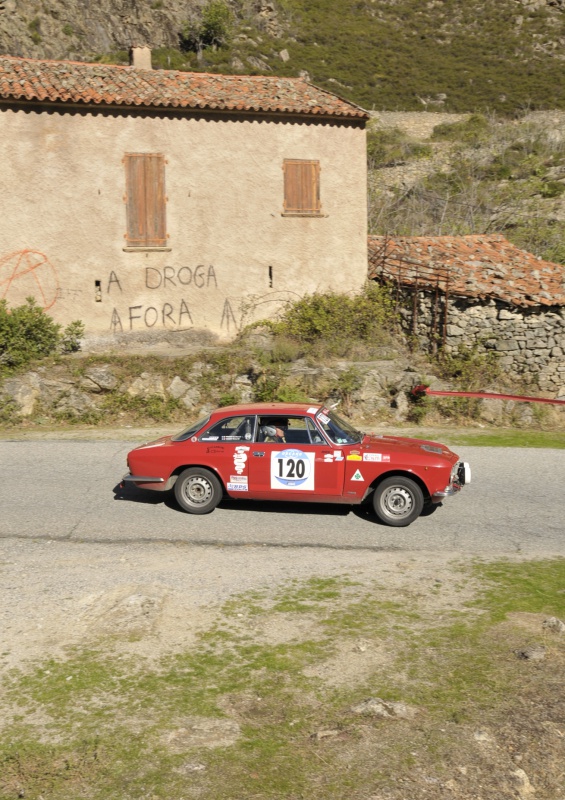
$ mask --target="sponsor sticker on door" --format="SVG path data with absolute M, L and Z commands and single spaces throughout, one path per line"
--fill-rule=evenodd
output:
M 271 489 L 280 490 L 308 490 L 313 491 L 315 487 L 315 453 L 292 448 L 281 451 L 273 451 L 271 455 Z
M 235 449 L 233 459 L 235 472 L 240 476 L 246 469 L 246 463 L 248 460 L 248 456 L 247 454 L 250 448 L 246 446 L 237 446 Z

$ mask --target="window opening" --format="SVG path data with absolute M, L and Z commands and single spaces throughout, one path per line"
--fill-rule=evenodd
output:
M 285 159 L 283 164 L 284 178 L 284 213 L 302 215 L 320 215 L 321 210 L 320 193 L 320 162 L 312 160 Z
M 167 242 L 166 228 L 165 163 L 164 154 L 143 153 L 141 154 L 126 154 L 124 161 L 126 172 L 127 244 L 131 247 L 154 247 L 165 246 Z

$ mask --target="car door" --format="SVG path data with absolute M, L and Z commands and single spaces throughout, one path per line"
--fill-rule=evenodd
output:
M 254 437 L 256 421 L 255 415 L 240 415 L 225 418 L 208 428 L 199 438 L 199 444 L 202 450 L 201 464 L 209 465 L 218 472 L 228 493 L 234 495 L 249 492 L 249 455 Z
M 259 417 L 257 441 L 252 445 L 249 457 L 249 495 L 264 499 L 295 500 L 334 500 L 342 495 L 344 476 L 344 460 L 342 451 L 330 445 L 311 419 L 303 416 L 280 417 L 279 425 L 285 429 L 284 441 L 261 441 L 262 421 Z M 276 417 L 269 416 L 268 423 L 277 423 Z

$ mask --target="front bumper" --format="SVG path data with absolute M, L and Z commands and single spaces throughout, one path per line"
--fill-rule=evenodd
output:
M 164 479 L 160 477 L 140 476 L 133 475 L 129 473 L 122 478 L 122 481 L 125 481 L 137 483 L 165 483 Z
M 166 492 L 172 488 L 178 476 L 173 475 L 166 479 L 161 477 L 153 476 L 134 475 L 128 472 L 122 479 L 121 484 L 123 488 L 125 483 L 132 483 L 137 487 L 141 489 L 146 489 L 155 491 Z
M 440 502 L 447 497 L 451 496 L 459 492 L 463 487 L 471 482 L 471 469 L 468 462 L 457 462 L 453 467 L 449 484 L 444 490 L 435 492 L 431 498 L 432 503 L 436 503 Z

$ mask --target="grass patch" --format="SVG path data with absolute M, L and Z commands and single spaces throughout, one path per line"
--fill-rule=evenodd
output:
M 504 619 L 509 613 L 518 611 L 543 614 L 565 618 L 565 559 L 535 561 L 517 564 L 502 562 L 478 564 L 474 567 L 474 574 L 487 584 L 476 600 L 476 604 L 488 608 L 492 619 L 497 620 Z
M 565 449 L 565 431 L 520 430 L 512 429 L 478 430 L 451 433 L 447 428 L 441 435 L 445 441 L 451 445 L 472 446 L 499 447 L 544 448 L 555 449 Z M 423 430 L 419 438 L 425 438 L 426 434 Z
M 431 777 L 445 781 L 454 774 L 455 765 L 472 763 L 487 793 L 496 789 L 497 770 L 513 768 L 507 752 L 514 735 L 529 775 L 536 760 L 549 789 L 558 785 L 561 762 L 553 761 L 559 741 L 545 732 L 541 722 L 550 718 L 555 704 L 546 695 L 563 676 L 565 645 L 557 636 L 551 640 L 552 663 L 529 669 L 511 653 L 525 639 L 521 630 L 507 621 L 512 612 L 565 616 L 565 559 L 519 563 L 479 563 L 449 575 L 449 583 L 395 591 L 342 578 L 316 578 L 234 598 L 220 610 L 216 624 L 189 650 L 151 663 L 112 654 L 112 648 L 72 651 L 65 660 L 51 660 L 10 674 L 4 682 L 4 702 L 16 717 L 0 736 L 0 797 L 32 798 L 167 798 L 174 797 L 227 798 L 355 798 L 386 792 L 394 800 L 401 800 L 404 781 L 410 780 L 412 796 L 421 796 Z M 354 716 L 350 706 L 370 696 L 402 701 L 420 709 L 415 721 Z M 275 635 L 282 618 L 290 624 L 308 619 L 311 633 L 284 641 L 266 641 L 263 630 Z M 389 659 L 355 672 L 354 666 L 366 657 L 352 649 L 361 636 L 370 654 L 388 650 Z M 505 744 L 489 755 L 473 739 L 473 731 L 484 725 Z M 340 653 L 347 678 L 337 687 L 323 677 Z M 472 602 L 453 608 L 453 597 L 472 580 L 476 588 Z M 441 594 L 449 589 L 450 595 L 442 604 Z M 532 724 L 541 725 L 529 739 Z

